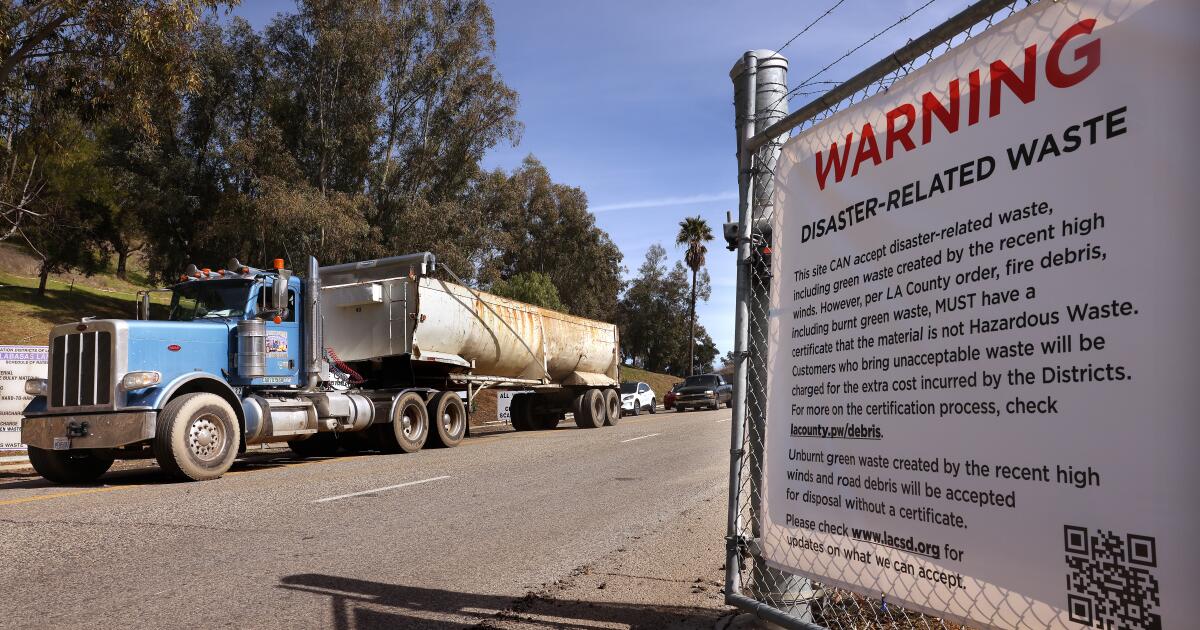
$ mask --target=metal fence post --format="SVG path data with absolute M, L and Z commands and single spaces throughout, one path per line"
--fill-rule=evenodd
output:
M 754 135 L 755 80 L 757 60 L 753 52 L 748 51 L 730 73 L 734 84 L 736 119 L 739 198 L 739 207 L 736 250 L 737 254 L 735 312 L 735 336 L 733 352 L 735 365 L 732 418 L 728 521 L 727 525 L 726 600 L 741 593 L 740 572 L 742 547 L 740 519 L 741 472 L 743 457 L 747 380 L 749 302 L 750 212 L 753 181 L 751 174 L 752 152 L 742 150 L 743 142 Z
M 738 543 L 755 543 L 760 536 L 761 465 L 763 458 L 765 383 L 762 370 L 766 363 L 767 284 L 751 270 L 751 248 L 761 220 L 769 219 L 773 192 L 772 171 L 780 153 L 780 145 L 772 144 L 754 151 L 745 149 L 748 139 L 786 115 L 786 84 L 787 60 L 772 50 L 748 51 L 730 72 L 734 85 L 738 138 L 739 175 L 738 274 L 734 353 L 737 358 L 735 375 L 736 391 L 731 448 L 731 506 L 729 518 L 730 545 L 727 561 L 727 592 L 737 596 L 740 585 Z M 757 544 L 748 544 L 755 557 L 748 590 L 754 599 L 775 603 L 781 611 L 803 620 L 812 620 L 808 605 L 812 590 L 808 580 L 769 568 L 757 559 Z M 752 542 L 739 539 L 741 506 L 737 495 L 742 462 L 747 464 L 749 489 L 748 506 Z M 757 368 L 759 377 L 751 378 L 752 368 Z
M 750 363 L 759 371 L 758 378 L 749 379 L 753 394 L 748 397 L 748 417 L 751 425 L 750 462 L 751 496 L 758 498 L 750 505 L 753 536 L 757 542 L 761 537 L 761 526 L 764 515 L 760 513 L 766 420 L 766 372 L 770 293 L 770 278 L 756 272 L 751 276 L 749 338 Z M 773 50 L 757 50 L 758 63 L 755 85 L 754 132 L 760 133 L 784 117 L 788 109 L 787 59 Z M 813 595 L 811 582 L 807 579 L 779 571 L 760 562 L 755 544 L 756 556 L 751 589 L 761 599 L 776 602 L 780 610 L 804 621 L 813 621 L 810 600 Z M 773 212 L 774 173 L 786 135 L 755 150 L 751 204 L 752 229 L 761 236 L 761 226 L 770 223 Z

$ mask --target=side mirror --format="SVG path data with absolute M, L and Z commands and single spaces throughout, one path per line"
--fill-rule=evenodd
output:
M 281 316 L 285 316 L 288 305 L 288 286 L 291 275 L 290 271 L 284 270 L 280 270 L 271 289 L 271 302 L 270 307 Z
M 149 292 L 145 291 L 138 291 L 137 319 L 139 320 L 146 321 L 150 319 L 150 303 Z

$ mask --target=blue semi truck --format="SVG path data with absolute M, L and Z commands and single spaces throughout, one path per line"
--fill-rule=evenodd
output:
M 233 260 L 217 271 L 190 266 L 175 285 L 157 290 L 171 293 L 166 319 L 152 320 L 150 292 L 139 293 L 137 320 L 92 319 L 56 326 L 50 331 L 48 378 L 27 380 L 26 392 L 35 396 L 25 410 L 22 431 L 32 465 L 46 479 L 61 483 L 89 482 L 103 475 L 117 459 L 154 458 L 168 474 L 195 481 L 220 477 L 248 445 L 285 442 L 298 457 L 329 456 L 341 449 L 412 453 L 428 445 L 456 447 L 469 431 L 467 407 L 481 389 L 492 388 L 530 390 L 512 399 L 512 425 L 517 430 L 551 429 L 572 412 L 579 427 L 600 428 L 619 419 L 617 332 L 615 326 L 487 294 L 440 278 L 448 273 L 430 252 L 321 267 L 310 257 L 302 279 L 277 260 L 271 269 L 254 268 Z

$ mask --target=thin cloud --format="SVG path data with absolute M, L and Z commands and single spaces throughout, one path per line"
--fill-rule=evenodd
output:
M 727 191 L 713 194 L 701 194 L 689 196 L 646 199 L 590 207 L 591 212 L 604 212 L 620 210 L 664 207 L 700 203 L 737 200 L 739 194 L 735 191 Z

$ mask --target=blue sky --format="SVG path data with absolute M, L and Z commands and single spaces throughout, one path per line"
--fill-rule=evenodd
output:
M 556 181 L 583 188 L 600 225 L 623 251 L 630 275 L 636 271 L 650 245 L 661 242 L 674 260 L 682 257 L 673 242 L 679 220 L 699 214 L 710 222 L 718 239 L 709 245 L 708 267 L 713 283 L 712 299 L 698 306 L 698 317 L 723 353 L 733 346 L 734 259 L 719 236 L 726 211 L 737 213 L 732 92 L 728 71 L 746 49 L 777 48 L 837 1 L 817 0 L 765 3 L 665 0 L 492 0 L 497 42 L 496 62 L 503 79 L 521 95 L 518 116 L 526 127 L 519 146 L 496 146 L 485 159 L 485 167 L 515 168 L 528 153 L 543 161 Z M 793 82 L 802 80 L 921 5 L 927 0 L 848 0 L 785 50 Z M 969 4 L 969 0 L 935 0 L 931 5 L 829 70 L 823 79 L 841 80 L 864 68 Z M 245 0 L 235 12 L 261 28 L 276 12 L 292 10 L 292 0 Z

